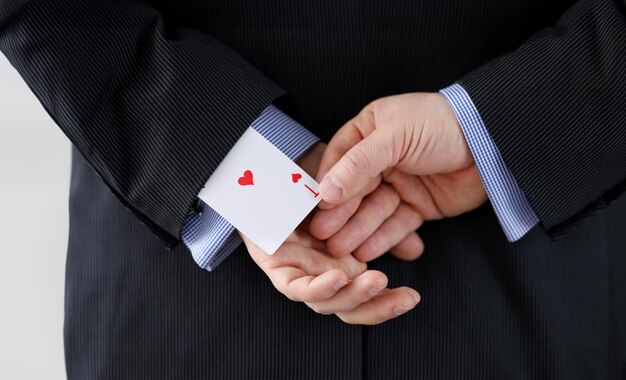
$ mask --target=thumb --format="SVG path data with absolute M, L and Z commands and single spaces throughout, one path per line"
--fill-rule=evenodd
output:
M 375 130 L 352 148 L 334 165 L 330 169 L 322 179 L 320 185 L 319 190 L 322 200 L 331 205 L 339 204 L 351 199 L 362 192 L 370 182 L 374 178 L 390 167 L 394 165 L 393 159 L 394 155 L 391 135 L 385 130 Z

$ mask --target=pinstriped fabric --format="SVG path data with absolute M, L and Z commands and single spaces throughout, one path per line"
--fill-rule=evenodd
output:
M 293 379 L 316 380 L 324 379 L 355 380 L 360 378 L 359 365 L 360 327 L 346 325 L 334 318 L 315 317 L 304 305 L 291 302 L 273 288 L 265 275 L 255 264 L 242 246 L 216 270 L 210 273 L 200 269 L 182 243 L 170 252 L 118 202 L 81 156 L 74 151 L 71 211 L 71 236 L 68 257 L 66 295 L 65 346 L 68 380 L 190 380 Z
M 621 1 L 603 0 L 582 0 L 565 13 L 555 28 L 546 29 L 514 52 L 482 67 L 460 81 L 471 97 L 504 159 L 545 228 L 562 233 L 588 215 L 588 208 L 597 209 L 598 201 L 604 206 L 622 192 L 612 190 L 626 188 L 626 62 L 626 26 L 624 5 Z
M 194 213 L 189 215 L 182 231 L 182 240 L 189 249 L 196 263 L 201 267 L 210 271 L 219 265 L 242 241 L 232 225 L 206 204 L 200 200 L 202 211 L 199 215 Z M 269 106 L 252 124 L 251 126 L 292 160 L 296 160 L 309 148 L 320 139 L 318 138 L 274 106 Z
M 319 141 L 319 138 L 285 114 L 274 106 L 270 106 L 252 123 L 251 127 L 273 144 L 282 152 L 293 161 L 297 160 L 299 157 L 315 143 Z
M 331 317 L 318 315 L 278 294 L 241 246 L 213 272 L 207 273 L 194 262 L 184 244 L 168 252 L 111 193 L 80 154 L 75 154 L 70 212 L 70 237 L 67 262 L 65 343 L 68 379 L 138 380 L 263 379 L 307 380 L 408 379 L 623 379 L 626 360 L 625 198 L 593 215 L 575 231 L 552 243 L 536 228 L 514 245 L 507 242 L 490 207 L 483 207 L 458 217 L 426 223 L 419 232 L 427 248 L 422 259 L 403 263 L 388 255 L 368 265 L 387 274 L 391 286 L 411 285 L 424 295 L 417 309 L 379 327 L 348 326 Z M 121 143 L 151 136 L 155 124 L 175 125 L 183 135 L 189 119 L 210 120 L 200 128 L 203 138 L 175 136 L 174 132 L 152 139 L 162 144 L 197 143 L 203 146 L 202 156 L 220 151 L 225 134 L 231 144 L 269 104 L 261 104 L 249 113 L 251 93 L 238 90 L 244 75 L 223 85 L 214 79 L 229 73 L 254 73 L 231 49 L 290 92 L 274 103 L 325 141 L 370 101 L 377 97 L 412 91 L 437 91 L 483 64 L 520 46 L 535 32 L 553 23 L 575 0 L 392 1 L 344 0 L 250 2 L 246 0 L 73 1 L 59 0 L 37 3 L 50 12 L 33 12 L 33 5 L 17 12 L 25 1 L 3 0 L 0 6 L 0 42 L 3 52 L 9 51 L 27 82 L 39 87 L 36 93 L 58 114 L 88 116 L 55 99 L 100 103 L 101 95 L 116 94 L 118 101 L 101 103 L 111 122 L 128 118 L 127 129 L 137 123 L 143 131 L 111 128 L 111 139 Z M 532 98 L 518 98 L 502 71 L 501 88 L 493 89 L 503 103 L 512 102 L 510 115 L 517 115 Z M 604 40 L 613 34 L 605 33 L 589 38 L 610 68 L 615 68 Z M 603 25 L 622 16 L 618 7 L 613 14 L 583 20 L 583 25 Z M 250 114 L 242 124 L 230 125 L 230 104 Z M 131 178 L 144 170 L 142 161 L 132 156 L 124 176 Z M 87 121 L 82 142 L 99 141 Z M 179 161 L 177 149 L 159 145 L 158 150 Z M 554 101 L 553 106 L 565 105 L 564 112 L 576 112 L 576 103 Z M 159 110 L 162 99 L 179 98 L 167 110 Z M 190 201 L 209 173 L 190 187 Z M 621 109 L 606 109 L 596 102 L 593 107 L 615 116 Z M 67 33 L 78 26 L 85 38 Z M 129 49 L 124 40 L 144 41 Z M 190 28 L 201 33 L 179 33 L 179 28 Z M 216 100 L 214 94 L 231 91 L 230 95 Z M 123 84 L 121 91 L 111 91 L 114 82 Z M 124 24 L 125 32 L 107 30 Z M 109 42 L 101 36 L 115 34 L 115 41 Z M 202 36 L 209 34 L 228 48 Z M 561 45 L 552 41 L 550 55 Z M 126 100 L 139 107 L 129 111 Z M 50 33 L 31 33 L 31 29 L 46 30 Z M 519 56 L 520 66 L 529 63 Z M 166 41 L 153 44 L 153 37 Z
M 0 8 L 0 48 L 24 78 L 50 114 L 94 168 L 121 200 L 171 246 L 176 243 L 188 212 L 195 201 L 198 189 L 249 125 L 282 91 L 237 55 L 211 39 L 198 33 L 174 30 L 166 31 L 161 15 L 148 6 L 128 2 L 67 0 L 59 1 L 34 0 L 30 1 L 12 1 Z
M 466 138 L 493 208 L 506 236 L 509 241 L 515 241 L 519 239 L 538 223 L 538 219 L 515 180 L 508 169 L 489 134 L 478 112 L 463 87 L 458 84 L 454 84 L 440 91 L 446 98 L 452 107 Z

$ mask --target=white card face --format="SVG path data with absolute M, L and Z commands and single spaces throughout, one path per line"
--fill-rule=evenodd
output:
M 318 183 L 265 138 L 250 127 L 238 141 L 211 176 L 199 194 L 199 197 L 268 254 L 273 254 L 309 213 L 320 201 Z

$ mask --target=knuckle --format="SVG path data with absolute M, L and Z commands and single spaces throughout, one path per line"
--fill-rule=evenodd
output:
M 343 322 L 345 323 L 355 325 L 353 324 L 358 324 L 349 314 L 345 313 L 336 313 L 335 315 Z
M 356 174 L 361 174 L 368 173 L 371 166 L 369 160 L 368 155 L 357 145 L 352 149 L 351 153 L 346 155 L 345 168 L 348 172 Z
M 311 304 L 307 304 L 312 310 L 319 314 L 324 315 L 330 315 L 334 313 L 329 309 L 326 307 L 318 305 L 318 304 L 313 303 Z
M 317 313 L 319 313 L 320 307 L 317 303 L 307 302 L 304 303 L 312 310 Z
M 282 294 L 286 296 L 289 300 L 296 302 L 299 301 L 299 297 L 297 297 L 296 292 L 293 290 L 289 288 L 287 288 L 283 290 L 285 291 L 281 291 Z
M 412 207 L 408 206 L 407 207 L 403 207 L 402 212 L 402 218 L 407 221 L 406 226 L 411 229 L 417 229 L 423 222 L 423 218 L 420 213 L 415 210 Z
M 377 209 L 380 213 L 389 214 L 390 211 L 394 211 L 398 205 L 400 201 L 399 195 L 392 189 L 387 185 L 382 185 L 379 191 L 376 195 L 371 197 L 371 202 L 373 207 Z
M 340 236 L 336 237 L 334 236 L 327 240 L 326 245 L 327 243 L 327 249 L 330 254 L 337 257 L 342 257 L 347 255 L 350 251 L 347 241 Z
M 307 297 L 306 297 L 308 302 L 319 302 L 325 299 L 323 292 L 320 290 L 312 290 L 308 292 Z
M 368 262 L 372 260 L 373 259 L 371 258 L 376 256 L 375 251 L 368 246 L 363 246 L 363 245 L 359 247 L 353 252 L 353 255 L 357 260 L 365 262 Z
M 382 256 L 388 252 L 391 246 L 388 244 L 386 238 L 385 240 L 381 239 L 375 246 L 373 245 L 366 247 L 366 249 L 359 253 L 359 258 L 367 262 L 374 260 Z
M 342 267 L 346 272 L 350 278 L 354 278 L 363 273 L 367 270 L 367 264 L 355 259 L 354 257 L 348 256 L 341 263 Z
M 381 289 L 386 287 L 388 283 L 385 277 L 382 282 L 379 277 L 370 276 L 365 282 L 363 286 L 363 290 L 368 291 L 373 288 L 379 288 Z
M 400 197 L 398 193 L 390 186 L 388 185 L 381 186 L 381 187 L 385 204 L 387 207 L 391 207 L 396 208 L 400 202 Z
M 372 193 L 377 189 L 378 189 L 381 184 L 382 180 L 382 176 L 378 175 L 371 180 L 370 181 L 367 186 L 363 193 L 363 197 Z

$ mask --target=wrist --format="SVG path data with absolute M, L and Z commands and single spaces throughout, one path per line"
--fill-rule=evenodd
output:
M 458 166 L 464 168 L 474 165 L 474 159 L 462 127 L 456 114 L 453 108 L 444 95 L 440 93 L 433 93 L 438 99 L 438 103 L 441 105 L 440 110 L 440 116 L 446 131 L 448 141 L 452 144 L 452 151 L 456 152 L 457 161 L 459 161 Z

